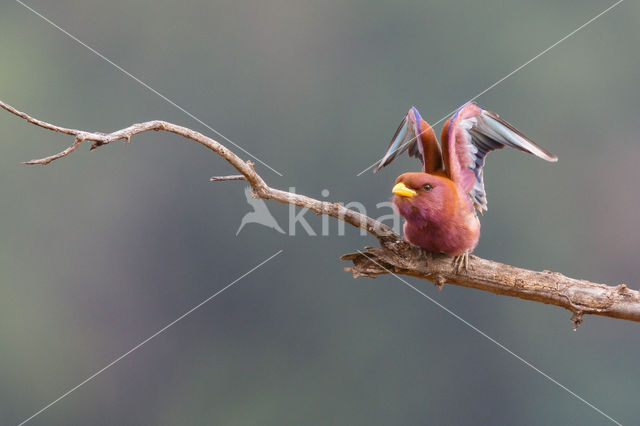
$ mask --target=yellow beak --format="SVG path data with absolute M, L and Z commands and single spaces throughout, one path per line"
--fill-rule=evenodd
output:
M 412 197 L 418 194 L 417 193 L 417 192 L 407 187 L 404 183 L 400 182 L 401 183 L 398 183 L 393 187 L 392 192 L 397 195 L 405 197 Z

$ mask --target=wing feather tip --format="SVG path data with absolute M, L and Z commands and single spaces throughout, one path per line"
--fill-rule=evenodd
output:
M 543 149 L 538 146 L 535 146 L 540 149 L 539 153 L 529 151 L 529 152 L 542 159 L 546 161 L 554 163 L 558 161 L 558 157 L 555 155 Z

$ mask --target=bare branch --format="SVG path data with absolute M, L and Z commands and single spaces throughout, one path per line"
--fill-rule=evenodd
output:
M 88 132 L 60 127 L 34 118 L 0 101 L 0 107 L 29 122 L 45 129 L 74 136 L 75 142 L 62 152 L 45 158 L 29 161 L 24 164 L 46 164 L 70 154 L 78 148 L 83 141 L 92 141 L 91 150 L 118 140 L 130 141 L 132 136 L 149 131 L 167 131 L 199 143 L 215 152 L 231 164 L 241 175 L 212 177 L 211 181 L 247 180 L 257 197 L 294 205 L 311 210 L 318 214 L 328 215 L 365 230 L 378 239 L 381 247 L 366 247 L 365 251 L 344 255 L 341 259 L 353 262 L 353 266 L 345 269 L 353 273 L 354 277 L 364 276 L 373 278 L 388 273 L 412 276 L 431 281 L 441 288 L 447 283 L 481 290 L 503 295 L 555 305 L 568 309 L 573 313 L 571 319 L 576 327 L 582 323 L 585 313 L 635 321 L 640 321 L 640 292 L 628 288 L 623 284 L 611 286 L 570 278 L 558 273 L 548 271 L 536 272 L 471 256 L 469 270 L 457 270 L 453 265 L 450 257 L 429 253 L 406 242 L 389 227 L 367 216 L 338 204 L 319 200 L 269 187 L 255 171 L 253 163 L 244 161 L 220 143 L 194 130 L 163 121 L 153 121 L 136 124 L 111 133 Z
M 91 150 L 119 140 L 129 141 L 132 136 L 149 131 L 165 131 L 177 134 L 200 144 L 212 150 L 229 162 L 249 183 L 258 197 L 277 201 L 286 204 L 291 204 L 312 210 L 319 214 L 326 214 L 366 230 L 378 238 L 385 239 L 389 238 L 401 240 L 389 227 L 367 216 L 344 207 L 339 204 L 316 200 L 312 198 L 275 189 L 268 186 L 261 177 L 255 172 L 253 163 L 249 161 L 245 162 L 235 154 L 217 141 L 191 129 L 163 121 L 153 121 L 135 124 L 112 133 L 88 132 L 61 127 L 35 119 L 5 103 L 0 100 L 0 107 L 34 124 L 47 129 L 72 135 L 76 137 L 76 142 L 65 150 L 57 154 L 40 159 L 28 161 L 24 164 L 47 164 L 55 160 L 69 155 L 85 140 L 93 142 Z
M 30 165 L 45 165 L 55 160 L 63 157 L 69 154 L 77 149 L 84 140 L 81 136 L 76 135 L 75 139 L 73 144 L 64 150 L 58 153 L 44 158 L 26 161 L 21 164 Z
M 367 247 L 364 252 L 358 252 L 342 256 L 343 260 L 353 261 L 353 267 L 344 269 L 353 273 L 355 277 L 362 276 L 374 278 L 384 274 L 396 274 L 412 276 L 428 280 L 441 287 L 446 283 L 490 292 L 495 294 L 515 297 L 559 306 L 570 310 L 573 314 L 571 318 L 576 328 L 583 322 L 583 315 L 592 314 L 635 321 L 640 321 L 640 292 L 630 289 L 624 284 L 612 286 L 567 277 L 557 272 L 528 270 L 480 258 L 475 256 L 470 256 L 470 267 L 468 271 L 457 271 L 452 267 L 451 258 L 443 255 L 429 253 L 406 242 L 388 249 L 384 244 L 381 248 Z
M 246 177 L 242 175 L 231 175 L 227 176 L 214 176 L 210 178 L 211 183 L 212 182 L 227 181 L 236 181 L 241 180 L 246 181 Z

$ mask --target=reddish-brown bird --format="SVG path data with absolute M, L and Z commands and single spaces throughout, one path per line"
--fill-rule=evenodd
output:
M 410 242 L 429 251 L 456 256 L 457 266 L 467 265 L 469 255 L 477 245 L 480 234 L 480 224 L 477 213 L 487 209 L 486 197 L 483 180 L 483 167 L 487 152 L 509 146 L 534 155 L 551 162 L 557 161 L 557 157 L 540 147 L 494 113 L 480 108 L 473 101 L 462 106 L 444 124 L 441 135 L 442 151 L 432 127 L 423 120 L 415 107 L 411 108 L 398 128 L 387 151 L 374 172 L 389 164 L 398 156 L 406 151 L 423 162 L 423 171 L 403 174 L 397 178 L 392 191 L 395 195 L 393 201 L 399 212 L 406 220 L 404 227 L 405 238 Z

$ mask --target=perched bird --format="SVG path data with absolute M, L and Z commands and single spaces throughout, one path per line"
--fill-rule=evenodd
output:
M 422 119 L 417 109 L 412 107 L 402 121 L 391 141 L 388 149 L 373 172 L 389 164 L 406 150 L 410 156 L 420 159 L 423 165 L 422 172 L 405 173 L 398 177 L 392 191 L 394 195 L 393 202 L 399 212 L 406 220 L 404 227 L 405 238 L 410 242 L 429 251 L 455 256 L 454 265 L 467 267 L 469 255 L 477 245 L 480 234 L 480 224 L 477 213 L 488 209 L 483 179 L 483 169 L 485 158 L 488 152 L 509 146 L 534 155 L 550 162 L 556 162 L 558 158 L 540 147 L 494 113 L 480 108 L 473 101 L 462 106 L 445 122 L 441 133 L 442 149 L 431 126 Z

